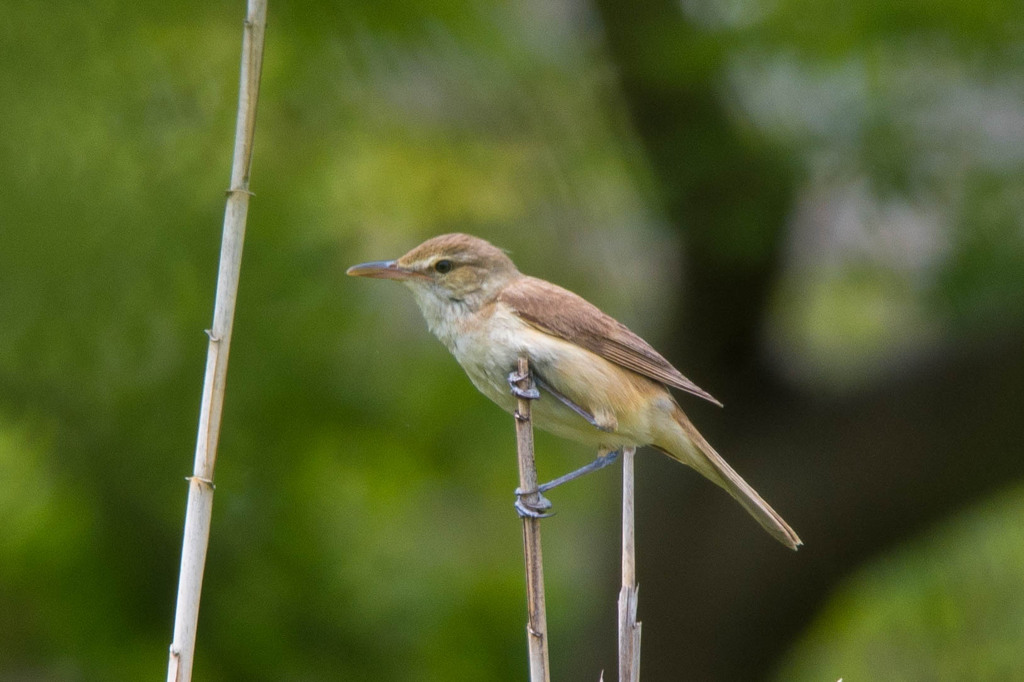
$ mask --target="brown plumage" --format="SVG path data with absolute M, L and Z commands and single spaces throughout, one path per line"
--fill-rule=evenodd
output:
M 548 387 L 531 411 L 538 427 L 608 452 L 627 446 L 650 445 L 694 469 L 727 491 L 776 539 L 793 550 L 803 543 L 783 519 L 727 464 L 694 427 L 667 388 L 672 386 L 720 405 L 716 399 L 689 380 L 636 334 L 580 297 L 556 285 L 521 274 L 504 252 L 483 240 L 464 234 L 449 234 L 430 239 L 397 260 L 360 264 L 349 269 L 349 275 L 401 280 L 411 289 L 431 331 L 448 347 L 476 387 L 509 413 L 516 407 L 506 379 L 523 354 Z
M 683 375 L 645 341 L 622 324 L 581 297 L 561 287 L 533 277 L 524 276 L 512 287 L 505 287 L 496 300 L 508 304 L 520 317 L 541 331 L 569 341 L 595 353 L 609 361 L 659 382 L 685 391 L 721 406 L 720 402 Z

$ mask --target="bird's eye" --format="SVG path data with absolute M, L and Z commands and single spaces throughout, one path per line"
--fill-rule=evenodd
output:
M 451 260 L 443 259 L 436 262 L 434 266 L 435 271 L 441 274 L 445 274 L 449 272 L 453 269 L 454 265 Z

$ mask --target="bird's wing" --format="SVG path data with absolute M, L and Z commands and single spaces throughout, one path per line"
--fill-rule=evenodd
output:
M 675 387 L 721 406 L 720 402 L 684 376 L 646 342 L 625 326 L 579 296 L 561 287 L 536 278 L 524 276 L 502 290 L 497 300 L 513 309 L 520 318 L 541 331 L 578 345 L 614 363 L 664 384 Z

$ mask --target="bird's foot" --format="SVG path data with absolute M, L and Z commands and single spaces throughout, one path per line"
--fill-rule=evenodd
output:
M 519 398 L 530 400 L 534 400 L 540 398 L 540 392 L 536 387 L 532 386 L 526 389 L 519 387 L 518 382 L 528 378 L 530 374 L 521 374 L 517 371 L 513 371 L 508 376 L 507 380 L 511 390 L 512 394 Z
M 552 504 L 548 499 L 543 496 L 539 490 L 525 491 L 518 488 L 514 491 L 516 498 L 514 505 L 518 515 L 522 518 L 531 518 L 538 519 L 552 517 L 554 513 L 548 511 L 552 508 Z M 536 498 L 530 501 L 523 498 L 529 496 L 533 496 Z

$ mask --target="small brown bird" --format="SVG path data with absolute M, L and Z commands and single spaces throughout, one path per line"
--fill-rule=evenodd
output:
M 714 450 L 691 423 L 667 388 L 672 386 L 720 405 L 714 398 L 690 381 L 636 334 L 576 294 L 543 280 L 521 274 L 506 253 L 484 240 L 465 234 L 446 234 L 428 240 L 396 260 L 365 263 L 348 268 L 347 275 L 402 280 L 413 293 L 431 332 L 443 342 L 481 392 L 511 414 L 516 408 L 516 396 L 511 389 L 519 356 L 526 355 L 538 386 L 553 399 L 538 399 L 531 412 L 538 427 L 598 449 L 599 457 L 593 464 L 541 487 L 541 491 L 611 462 L 623 447 L 649 445 L 691 467 L 727 491 L 775 538 L 792 550 L 803 544 L 795 532 Z M 518 506 L 524 513 L 538 512 Z

